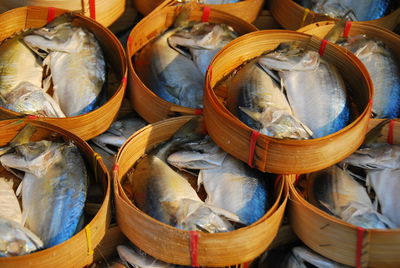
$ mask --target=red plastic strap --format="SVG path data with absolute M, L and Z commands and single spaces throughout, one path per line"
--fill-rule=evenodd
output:
M 89 0 L 89 6 L 90 14 L 90 18 L 93 18 L 91 19 L 96 20 L 96 11 L 95 0 Z
M 389 125 L 388 133 L 387 142 L 389 144 L 393 144 L 394 134 L 394 126 L 395 122 L 394 120 L 390 120 Z
M 244 265 L 244 268 L 248 268 L 249 266 L 249 262 L 245 262 L 247 263 L 244 263 L 243 267 Z
M 199 237 L 199 233 L 196 231 L 189 231 L 190 237 L 190 247 L 191 257 L 192 267 L 200 267 L 199 263 L 198 262 L 198 249 Z
M 132 50 L 132 44 L 133 40 L 131 36 L 129 36 L 128 39 L 128 49 L 131 50 Z
M 195 109 L 194 112 L 195 115 L 202 115 L 203 113 L 203 109 Z
M 54 19 L 56 16 L 56 8 L 54 7 L 48 7 L 47 22 L 49 23 L 54 20 Z
M 127 83 L 127 77 L 123 77 L 122 82 L 123 85 Z
M 348 36 L 352 25 L 352 21 L 347 21 L 345 25 L 344 31 L 343 33 L 343 37 L 347 38 Z
M 319 51 L 320 56 L 323 56 L 324 53 L 327 45 L 327 40 L 322 40 L 321 45 Z
M 211 10 L 209 6 L 204 6 L 201 20 L 203 21 L 201 22 L 207 22 L 209 21 L 210 13 Z
M 31 120 L 35 120 L 39 118 L 38 116 L 34 115 L 27 115 L 26 118 Z
M 363 239 L 365 231 L 365 229 L 361 227 L 357 227 L 357 235 L 356 252 L 356 266 L 357 268 L 361 267 L 361 260 L 363 243 Z
M 113 168 L 112 166 L 112 171 L 119 171 L 119 165 L 118 164 L 114 164 Z
M 256 146 L 257 140 L 260 135 L 261 134 L 257 131 L 253 130 L 251 134 L 250 141 L 250 149 L 248 161 L 249 166 L 253 168 L 254 166 L 254 158 Z

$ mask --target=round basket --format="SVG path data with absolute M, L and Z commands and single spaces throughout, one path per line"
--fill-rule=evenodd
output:
M 69 130 L 83 139 L 87 140 L 97 136 L 108 129 L 117 114 L 122 102 L 126 86 L 127 69 L 124 49 L 116 37 L 106 28 L 91 19 L 81 15 L 75 15 L 73 23 L 84 27 L 94 33 L 102 48 L 106 62 L 110 67 L 108 71 L 112 73 L 113 77 L 116 81 L 115 86 L 110 83 L 106 90 L 108 98 L 107 102 L 97 109 L 86 114 L 72 117 L 60 118 L 53 118 L 41 117 L 37 120 L 45 121 Z M 22 7 L 11 10 L 0 15 L 0 27 L 2 30 L 0 34 L 0 42 L 19 31 L 30 28 L 42 27 L 46 24 L 48 20 L 68 11 L 41 7 Z M 0 107 L 0 118 L 6 119 L 24 117 L 22 114 Z
M 340 161 L 357 149 L 364 139 L 371 107 L 372 83 L 366 68 L 356 57 L 337 46 L 329 43 L 322 43 L 326 45 L 323 58 L 336 66 L 350 89 L 349 93 L 361 114 L 347 126 L 339 131 L 321 138 L 306 140 L 298 140 L 278 139 L 260 134 L 243 123 L 228 110 L 224 103 L 228 94 L 225 88 L 221 88 L 216 85 L 234 70 L 247 60 L 257 57 L 269 49 L 275 49 L 280 42 L 298 41 L 308 45 L 309 49 L 319 51 L 321 45 L 321 40 L 306 34 L 284 30 L 265 30 L 244 35 L 231 42 L 216 55 L 210 65 L 206 78 L 204 114 L 208 132 L 212 139 L 224 150 L 237 158 L 262 171 L 280 174 L 298 174 L 322 169 Z
M 365 230 L 345 222 L 335 217 L 324 212 L 306 201 L 297 191 L 293 183 L 296 178 L 295 174 L 286 176 L 286 178 L 290 185 L 289 217 L 293 230 L 302 241 L 309 247 L 320 254 L 335 261 L 348 265 L 360 267 L 399 267 L 400 263 L 400 255 L 398 254 L 400 250 L 400 229 L 382 230 L 373 229 Z M 385 141 L 389 136 L 393 136 L 393 144 L 400 144 L 400 121 L 392 121 L 395 123 L 386 125 L 382 131 L 381 141 Z M 383 120 L 379 119 L 372 119 L 369 125 L 370 129 Z
M 24 6 L 32 6 L 53 7 L 66 10 L 77 11 L 86 16 L 90 17 L 106 27 L 110 26 L 114 22 L 121 16 L 125 9 L 125 0 L 64 0 L 60 1 L 50 0 L 25 0 L 21 1 L 9 0 L 3 0 L 0 4 L 0 13 L 16 8 Z
M 270 4 L 269 2 L 271 12 L 274 17 L 285 29 L 296 30 L 308 24 L 329 19 L 334 20 L 334 19 L 322 14 L 317 13 L 305 8 L 292 0 L 270 0 Z M 367 21 L 364 23 L 367 23 L 387 28 L 391 30 L 395 28 L 400 21 L 400 8 L 398 8 L 386 16 L 382 18 L 375 20 Z
M 226 4 L 208 5 L 214 9 L 223 11 L 239 17 L 246 21 L 251 22 L 255 21 L 263 4 L 263 0 L 244 0 L 236 3 Z M 163 8 L 163 7 L 175 5 L 179 3 L 177 0 L 164 0 L 166 1 L 158 0 L 134 0 L 134 5 L 138 11 L 144 15 L 151 13 L 155 9 Z
M 192 115 L 200 113 L 199 109 L 194 109 L 173 104 L 161 98 L 148 88 L 140 78 L 140 75 L 146 68 L 141 68 L 146 62 L 133 62 L 133 56 L 148 43 L 171 26 L 182 9 L 182 6 L 164 7 L 163 8 L 151 14 L 143 19 L 134 27 L 129 36 L 127 50 L 128 59 L 129 77 L 129 83 L 128 88 L 130 95 L 130 101 L 135 110 L 147 121 L 151 123 L 166 119 L 167 118 L 182 115 Z M 223 23 L 233 27 L 236 32 L 243 34 L 258 30 L 254 26 L 237 17 L 218 10 L 211 9 L 209 17 L 209 21 L 213 23 Z M 192 21 L 202 21 L 203 11 L 203 7 L 197 5 L 191 10 L 189 19 Z
M 102 186 L 102 190 L 104 194 L 104 198 L 100 207 L 96 214 L 86 226 L 82 230 L 66 241 L 53 247 L 22 256 L 14 257 L 0 257 L 0 264 L 1 267 L 69 267 L 83 267 L 93 262 L 95 258 L 102 254 L 102 249 L 99 243 L 105 235 L 111 219 L 110 194 L 110 180 L 108 172 L 101 158 L 98 157 L 87 143 L 75 135 L 63 129 L 45 122 L 34 120 L 21 119 L 19 120 L 6 120 L 0 121 L 0 146 L 4 146 L 9 143 L 22 128 L 27 124 L 33 125 L 37 130 L 30 140 L 41 140 L 47 137 L 53 139 L 58 136 L 66 140 L 71 140 L 79 149 L 85 161 L 88 172 L 92 178 L 91 183 L 97 182 Z
M 197 244 L 193 238 L 193 232 L 181 230 L 156 220 L 143 212 L 132 203 L 122 188 L 121 183 L 126 174 L 140 157 L 157 144 L 170 138 L 178 128 L 192 118 L 192 116 L 183 116 L 169 119 L 146 126 L 130 137 L 121 148 L 117 156 L 113 173 L 117 222 L 123 233 L 135 244 L 147 253 L 158 259 L 170 263 L 182 265 L 190 265 L 195 264 L 195 257 L 199 266 L 216 267 L 246 263 L 253 260 L 265 250 L 273 240 L 277 233 L 282 220 L 287 198 L 286 183 L 282 180 L 278 181 L 275 195 L 276 201 L 267 213 L 260 219 L 251 225 L 230 232 L 213 234 L 201 232 L 195 232 L 198 236 Z

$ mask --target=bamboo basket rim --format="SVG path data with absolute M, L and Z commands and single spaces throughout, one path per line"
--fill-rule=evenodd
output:
M 109 208 L 109 204 L 111 193 L 111 185 L 110 176 L 108 171 L 101 157 L 99 159 L 95 158 L 96 160 L 96 164 L 99 165 L 104 172 L 105 176 L 105 185 L 101 185 L 107 190 L 104 193 L 103 200 L 99 210 L 96 214 L 80 231 L 76 233 L 67 240 L 61 243 L 54 246 L 24 255 L 19 256 L 7 257 L 0 257 L 0 263 L 2 263 L 2 260 L 7 261 L 14 260 L 18 259 L 19 260 L 27 259 L 27 262 L 33 256 L 47 255 L 46 253 L 50 251 L 56 250 L 65 246 L 71 243 L 73 239 L 86 232 L 86 229 L 91 227 L 94 223 L 98 221 L 101 216 L 100 213 L 101 211 L 106 212 Z M 26 124 L 30 124 L 34 126 L 38 126 L 43 129 L 56 133 L 64 138 L 73 141 L 76 146 L 82 151 L 82 147 L 90 152 L 92 150 L 89 144 L 84 140 L 78 136 L 71 132 L 65 129 L 50 123 L 35 120 L 27 119 L 9 119 L 7 120 L 1 120 L 2 124 L 0 125 L 0 129 L 4 127 L 10 126 L 13 124 L 19 124 L 19 121 Z M 92 166 L 91 169 L 98 169 L 98 167 Z M 85 240 L 88 245 L 88 238 Z M 7 124 L 5 123 L 10 122 Z
M 73 11 L 57 8 L 55 9 L 59 11 L 65 13 L 73 13 L 73 20 L 77 19 L 82 20 L 86 23 L 92 24 L 107 34 L 112 40 L 115 45 L 119 48 L 119 52 L 122 53 L 121 58 L 122 68 L 123 77 L 121 78 L 121 82 L 116 90 L 113 95 L 106 99 L 108 100 L 96 109 L 84 114 L 73 116 L 63 117 L 57 118 L 53 117 L 35 116 L 39 119 L 44 119 L 49 121 L 56 120 L 64 120 L 72 118 L 77 118 L 82 116 L 91 114 L 97 110 L 98 110 L 107 104 L 118 95 L 119 91 L 123 90 L 124 85 L 124 81 L 127 77 L 128 70 L 126 60 L 126 56 L 125 51 L 123 47 L 116 36 L 106 27 L 97 21 L 90 18 L 84 15 L 75 13 Z M 18 8 L 12 9 L 0 14 L 0 18 L 4 15 L 12 14 L 16 11 L 21 10 L 28 10 L 33 7 L 38 8 L 45 10 L 49 10 L 47 7 L 37 6 L 24 6 Z M 7 109 L 1 106 L 0 109 L 5 110 L 10 114 L 15 116 L 15 119 L 19 119 L 25 117 L 30 115 L 20 113 Z M 104 50 L 103 46 L 101 50 Z M 0 44 L 4 41 L 2 40 Z M 7 38 L 3 39 L 6 40 Z
M 205 81 L 205 92 L 204 94 L 209 96 L 211 101 L 218 104 L 230 121 L 238 127 L 247 131 L 248 133 L 254 130 L 242 122 L 219 101 L 215 93 L 214 88 L 215 84 L 224 79 L 224 76 L 221 80 L 214 82 L 214 86 L 211 86 L 211 78 L 212 80 L 210 69 L 225 51 L 228 51 L 242 43 L 246 43 L 247 39 L 257 35 L 264 36 L 262 35 L 285 34 L 296 35 L 309 38 L 310 40 L 314 38 L 321 41 L 323 40 L 321 39 L 305 33 L 289 30 L 278 30 L 261 30 L 243 35 L 230 42 L 230 46 L 222 48 L 215 56 L 210 64 L 210 67 L 207 71 Z M 338 131 L 330 134 L 323 137 L 303 140 L 280 139 L 265 135 L 260 133 L 260 136 L 271 142 L 287 145 L 308 146 L 321 142 L 320 141 L 329 139 L 337 135 L 347 131 L 355 127 L 359 121 L 361 121 L 366 114 L 369 113 L 369 109 L 370 103 L 368 103 L 361 114 L 350 123 Z M 329 42 L 328 41 L 327 47 L 329 46 L 341 52 L 351 59 L 352 63 L 356 65 L 363 73 L 368 72 L 366 68 L 357 57 L 343 48 L 337 46 Z M 369 94 L 369 102 L 371 102 L 374 91 L 372 81 L 369 75 L 365 77 L 366 81 L 369 86 L 368 90 Z M 234 70 L 241 65 L 231 69 Z
M 183 230 L 162 222 L 148 215 L 148 214 L 137 207 L 131 199 L 129 203 L 120 181 L 127 175 L 132 166 L 125 172 L 119 172 L 120 169 L 114 169 L 113 175 L 114 195 L 131 208 L 139 211 L 141 215 L 148 219 L 156 222 L 163 227 L 177 232 L 181 234 L 186 234 L 191 231 Z M 262 217 L 255 222 L 249 225 L 228 232 L 210 233 L 201 232 L 202 237 L 207 237 L 211 236 L 214 237 L 218 236 L 223 237 L 229 234 L 235 234 L 247 231 L 251 227 L 259 224 L 270 218 L 283 203 L 285 199 L 284 195 L 285 181 L 282 176 L 275 179 L 279 180 L 279 188 L 274 190 L 279 193 L 277 196 L 275 192 L 275 199 L 273 204 Z M 121 147 L 115 158 L 115 163 L 119 168 L 119 160 L 123 157 L 126 150 L 130 145 L 131 141 L 139 138 L 142 133 L 146 133 L 156 125 L 157 126 L 167 125 L 171 122 L 179 120 L 188 120 L 194 116 L 189 115 L 174 118 L 170 118 L 147 125 L 130 136 Z M 142 158 L 140 157 L 133 164 L 133 165 Z
M 291 174 L 292 175 L 284 175 L 289 185 L 289 189 L 290 201 L 298 203 L 314 213 L 331 221 L 344 226 L 348 227 L 352 229 L 357 229 L 357 226 L 349 223 L 322 210 L 318 208 L 305 199 L 297 190 L 295 184 L 295 176 Z M 386 229 L 365 229 L 366 232 L 370 233 L 374 233 L 399 234 L 400 227 L 396 228 Z M 373 122 L 378 122 L 386 119 L 371 119 L 369 126 Z M 400 126 L 400 119 L 392 119 L 395 123 Z

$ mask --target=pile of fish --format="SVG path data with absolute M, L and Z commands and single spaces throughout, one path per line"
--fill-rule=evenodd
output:
M 365 21 L 378 19 L 384 16 L 388 13 L 390 5 L 390 0 L 325 0 L 299 0 L 298 2 L 306 8 L 311 10 L 334 18 L 338 18 L 343 17 L 346 13 L 350 13 L 349 18 L 354 21 Z
M 171 139 L 159 145 L 139 161 L 132 172 L 127 176 L 135 205 L 147 214 L 160 221 L 185 230 L 198 230 L 211 233 L 231 231 L 235 228 L 232 222 L 238 226 L 249 225 L 261 218 L 266 212 L 269 206 L 268 201 L 267 188 L 263 179 L 263 174 L 256 170 L 250 168 L 240 161 L 228 155 L 213 143 L 210 139 L 196 132 L 198 125 L 198 118 L 194 118 L 177 131 Z M 208 196 L 203 202 L 196 191 L 191 185 L 185 175 L 186 170 L 197 177 L 198 188 L 202 184 Z M 179 171 L 174 170 L 170 165 L 175 166 Z
M 45 140 L 34 142 L 29 141 L 35 129 L 28 125 L 5 147 L 0 148 L 0 161 L 1 165 L 22 180 L 17 190 L 22 200 L 22 211 L 11 181 L 0 177 L 0 197 L 1 201 L 0 216 L 0 256 L 19 256 L 45 248 L 51 247 L 66 241 L 83 227 L 83 210 L 86 200 L 88 177 L 84 161 L 78 148 L 71 142 L 56 142 Z
M 27 30 L 8 39 L 4 40 L 0 47 L 0 105 L 10 110 L 21 113 L 50 117 L 69 117 L 87 113 L 97 108 L 102 100 L 101 93 L 106 77 L 106 68 L 103 54 L 100 46 L 94 35 L 86 29 L 72 24 L 72 14 L 66 14 L 57 18 L 43 28 Z
M 110 127 L 107 131 L 96 137 L 90 140 L 90 144 L 94 151 L 95 151 L 101 155 L 104 162 L 109 170 L 111 169 L 114 163 L 114 156 L 117 154 L 118 150 L 129 137 L 134 133 L 148 124 L 145 121 L 135 115 L 130 114 L 123 118 L 112 123 Z
M 142 49 L 138 56 L 137 64 L 142 60 L 149 61 L 148 67 L 140 66 L 140 68 L 147 68 L 142 78 L 145 84 L 156 94 L 165 100 L 174 104 L 192 108 L 202 108 L 203 104 L 203 99 L 204 77 L 207 69 L 214 55 L 224 46 L 229 42 L 236 38 L 238 35 L 232 28 L 224 24 L 217 24 L 206 22 L 199 23 L 189 22 L 182 17 L 186 16 L 182 13 L 178 17 L 173 27 L 162 34 Z
M 283 43 L 275 50 L 250 61 L 244 64 L 233 76 L 228 82 L 228 93 L 235 97 L 229 98 L 238 104 L 238 117 L 242 122 L 266 135 L 283 139 L 302 139 L 319 138 L 337 132 L 349 123 L 350 115 L 349 101 L 344 81 L 335 66 L 320 58 L 317 52 L 305 49 L 295 42 L 290 43 Z
M 400 208 L 400 200 L 398 194 L 400 187 L 400 145 L 390 145 L 385 143 L 373 142 L 362 147 L 342 162 L 340 166 L 336 165 L 321 171 L 313 173 L 307 175 L 307 194 L 309 202 L 329 213 L 340 218 L 349 223 L 366 228 L 381 229 L 396 228 L 400 228 L 400 218 L 398 212 Z

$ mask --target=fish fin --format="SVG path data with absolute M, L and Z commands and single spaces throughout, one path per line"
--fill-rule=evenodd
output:
M 390 122 L 390 119 L 386 119 L 384 120 L 371 129 L 369 130 L 365 137 L 363 144 L 365 146 L 370 145 L 377 142 L 377 139 L 382 136 L 382 134 L 381 132 L 384 126 Z
M 271 70 L 266 66 L 257 62 L 258 67 L 259 67 L 265 72 L 274 80 L 279 84 L 281 80 L 277 74 Z
M 94 139 L 92 139 L 91 142 L 93 143 L 101 149 L 108 153 L 115 156 L 116 152 L 108 148 L 105 143 L 99 141 Z

